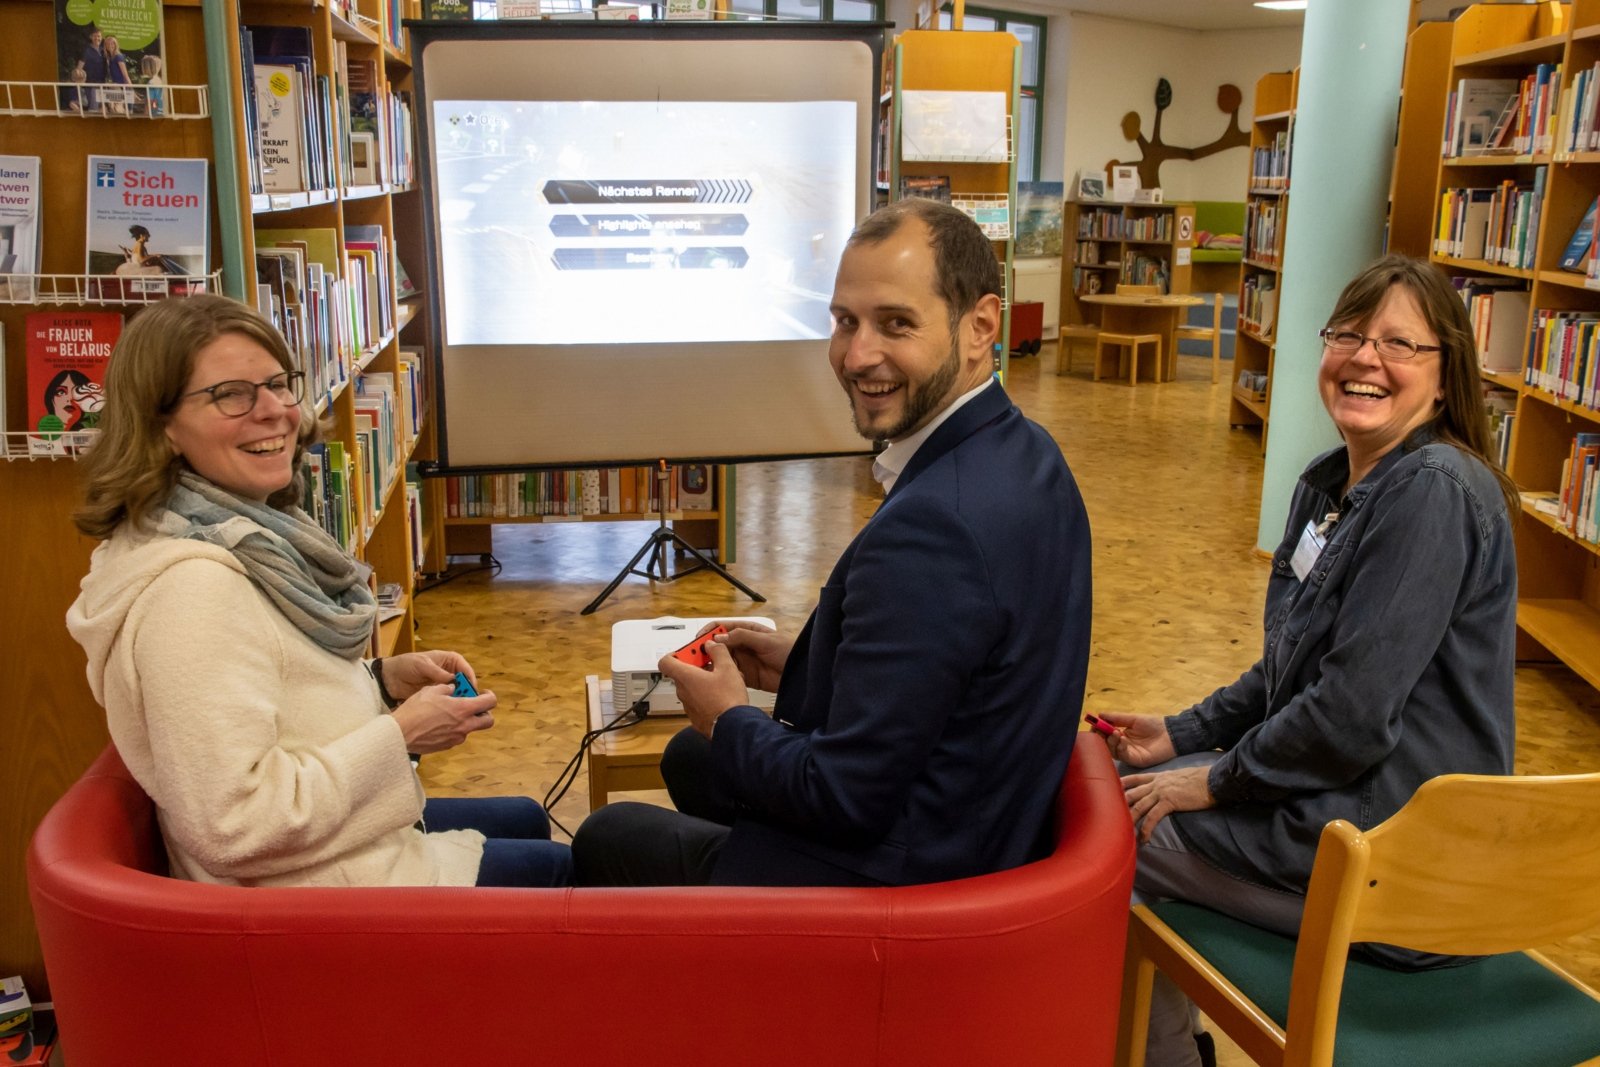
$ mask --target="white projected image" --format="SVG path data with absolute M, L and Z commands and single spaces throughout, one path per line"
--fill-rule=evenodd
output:
M 435 100 L 431 107 L 448 345 L 528 345 L 813 340 L 830 335 L 829 300 L 840 253 L 857 219 L 856 103 L 849 101 L 757 102 L 624 101 L 620 102 Z

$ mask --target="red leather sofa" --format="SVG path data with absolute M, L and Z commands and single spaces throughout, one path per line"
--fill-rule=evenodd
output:
M 164 859 L 151 804 L 110 747 L 43 819 L 28 854 L 30 890 L 68 1064 L 72 1067 L 354 1065 L 820 1065 L 1096 1065 L 1112 1063 L 1134 853 L 1133 830 L 1104 743 L 1080 737 L 1060 797 L 1061 829 L 1053 856 L 1021 868 L 973 879 L 906 888 L 542 890 L 482 889 L 241 889 L 163 878 Z

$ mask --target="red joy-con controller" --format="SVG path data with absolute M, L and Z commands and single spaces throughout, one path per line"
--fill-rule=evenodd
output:
M 720 625 L 699 636 L 686 645 L 671 654 L 673 658 L 691 666 L 703 669 L 709 668 L 711 662 L 709 650 L 709 646 L 717 635 L 728 633 L 726 628 Z

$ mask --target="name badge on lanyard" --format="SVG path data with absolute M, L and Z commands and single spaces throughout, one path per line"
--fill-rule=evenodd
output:
M 1322 523 L 1318 524 L 1311 520 L 1307 521 L 1305 528 L 1290 561 L 1292 569 L 1297 579 L 1303 582 L 1319 558 L 1327 544 L 1329 530 L 1338 517 L 1338 512 L 1329 514 Z
M 1326 536 L 1319 532 L 1313 521 L 1309 519 L 1290 561 L 1292 569 L 1297 579 L 1303 582 L 1320 556 L 1327 542 Z

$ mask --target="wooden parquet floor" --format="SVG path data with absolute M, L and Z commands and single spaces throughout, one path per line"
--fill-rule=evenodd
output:
M 1159 386 L 1089 381 L 1086 370 L 1058 378 L 1049 350 L 1041 357 L 1013 361 L 1009 391 L 1025 412 L 1055 435 L 1079 483 L 1090 515 L 1094 541 L 1095 618 L 1086 709 L 1171 713 L 1234 678 L 1257 659 L 1267 565 L 1253 553 L 1262 467 L 1258 433 L 1227 428 L 1228 381 L 1211 385 L 1208 360 L 1182 357 L 1178 382 Z M 497 725 L 453 752 L 424 759 L 423 778 L 432 795 L 528 794 L 540 799 L 575 749 L 583 729 L 582 676 L 609 673 L 610 627 L 617 620 L 667 615 L 764 614 L 792 632 L 803 623 L 832 564 L 880 498 L 865 458 L 748 465 L 738 469 L 738 576 L 769 598 L 756 606 L 719 579 L 703 573 L 661 585 L 630 577 L 593 617 L 577 614 L 649 534 L 649 524 L 555 524 L 494 527 L 494 550 L 502 570 L 466 574 L 421 594 L 417 605 L 422 646 L 458 649 L 472 659 L 482 684 L 499 695 Z M 1517 671 L 1518 771 L 1525 773 L 1600 771 L 1600 694 L 1560 666 L 1525 666 Z M 1600 934 L 1557 945 L 1550 954 L 1592 983 L 1600 984 Z M 570 829 L 587 813 L 586 780 L 581 776 L 554 813 Z M 472 566 L 476 558 L 457 558 L 456 571 Z M 1230 1048 L 1222 1062 L 1245 1062 Z

